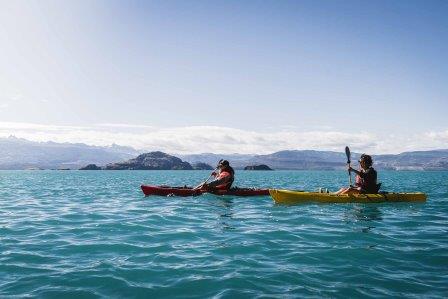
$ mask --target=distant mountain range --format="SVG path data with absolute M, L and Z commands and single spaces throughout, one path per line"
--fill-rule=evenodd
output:
M 266 155 L 243 155 L 239 154 L 229 155 L 221 155 L 209 153 L 189 155 L 179 155 L 180 158 L 190 163 L 203 162 L 214 166 L 221 159 L 229 160 L 234 167 L 241 169 L 249 165 L 265 164 L 271 168 L 279 170 L 282 169 L 289 170 L 308 170 L 312 169 L 319 170 L 329 170 L 340 169 L 346 167 L 346 157 L 341 148 L 341 152 L 305 150 L 295 150 L 281 151 Z M 406 152 L 395 155 L 372 155 L 374 162 L 374 167 L 379 169 L 400 170 L 448 170 L 448 150 L 433 150 L 431 151 L 422 151 Z M 352 160 L 356 165 L 360 155 L 360 153 L 352 153 Z
M 134 148 L 112 145 L 107 147 L 91 146 L 83 144 L 62 143 L 48 142 L 35 142 L 24 139 L 12 137 L 0 138 L 0 169 L 77 169 L 91 163 L 101 165 L 126 160 L 134 157 L 139 154 Z
M 89 164 L 104 166 L 111 163 L 116 163 L 135 158 L 142 152 L 129 147 L 114 145 L 104 147 L 81 144 L 46 142 L 34 142 L 14 137 L 0 138 L 0 169 L 78 169 Z M 266 155 L 231 154 L 224 155 L 210 153 L 186 155 L 173 155 L 193 165 L 200 163 L 204 163 L 215 166 L 220 159 L 230 160 L 231 165 L 238 169 L 242 169 L 246 166 L 264 164 L 274 169 L 296 169 L 300 170 L 311 169 L 322 170 L 343 169 L 346 164 L 345 154 L 341 148 L 341 152 L 305 150 L 295 150 L 281 151 Z M 407 152 L 396 155 L 373 155 L 374 166 L 379 169 L 406 170 L 448 170 L 448 150 L 434 150 L 430 151 L 421 151 Z M 352 161 L 356 162 L 359 157 L 360 153 L 353 153 Z

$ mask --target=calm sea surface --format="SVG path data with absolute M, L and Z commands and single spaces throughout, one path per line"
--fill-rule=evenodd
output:
M 369 204 L 307 204 L 287 206 L 274 204 L 270 197 L 239 198 L 208 195 L 188 198 L 144 197 L 139 188 L 140 184 L 193 185 L 208 177 L 207 171 L 0 171 L 0 297 L 89 298 L 106 297 L 157 298 L 186 297 L 242 298 L 263 297 L 371 297 L 448 298 L 448 172 L 379 172 L 385 191 L 423 191 L 429 195 L 427 203 Z M 236 185 L 314 190 L 322 186 L 334 190 L 348 182 L 346 171 L 288 171 L 258 172 L 238 171 Z

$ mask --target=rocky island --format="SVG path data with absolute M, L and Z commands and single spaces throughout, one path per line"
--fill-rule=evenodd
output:
M 264 164 L 259 164 L 261 165 L 252 165 L 244 167 L 244 170 L 265 170 L 263 171 L 270 170 L 274 170 L 272 169 L 268 166 Z
M 80 170 L 100 170 L 103 169 L 95 164 L 88 164 L 88 165 L 79 169 Z
M 108 164 L 102 169 L 109 170 L 193 170 L 193 167 L 187 162 L 182 161 L 181 159 L 171 155 L 158 151 L 139 155 L 135 158 L 122 162 Z

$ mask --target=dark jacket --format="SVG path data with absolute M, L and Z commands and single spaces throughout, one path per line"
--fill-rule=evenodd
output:
M 359 176 L 361 179 L 357 184 L 360 188 L 362 193 L 370 193 L 370 194 L 379 192 L 378 191 L 377 178 L 377 174 L 376 170 L 372 167 L 370 167 L 366 170 L 362 170 L 359 174 Z

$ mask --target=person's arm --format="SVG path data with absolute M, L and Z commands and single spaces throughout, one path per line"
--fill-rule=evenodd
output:
M 215 187 L 220 185 L 226 182 L 228 179 L 230 175 L 228 174 L 221 174 L 218 178 L 214 180 L 205 186 L 210 187 Z
M 348 170 L 355 173 L 355 174 L 360 176 L 361 178 L 363 177 L 362 172 L 359 171 L 351 167 L 349 167 Z
M 215 187 L 220 185 L 226 182 L 227 178 L 225 177 L 224 177 L 214 180 L 208 184 L 206 185 L 209 187 Z
M 215 179 L 218 174 L 217 173 L 215 169 L 210 175 L 208 179 L 192 189 L 196 190 L 201 189 L 208 185 L 207 182 L 211 177 L 215 177 Z

